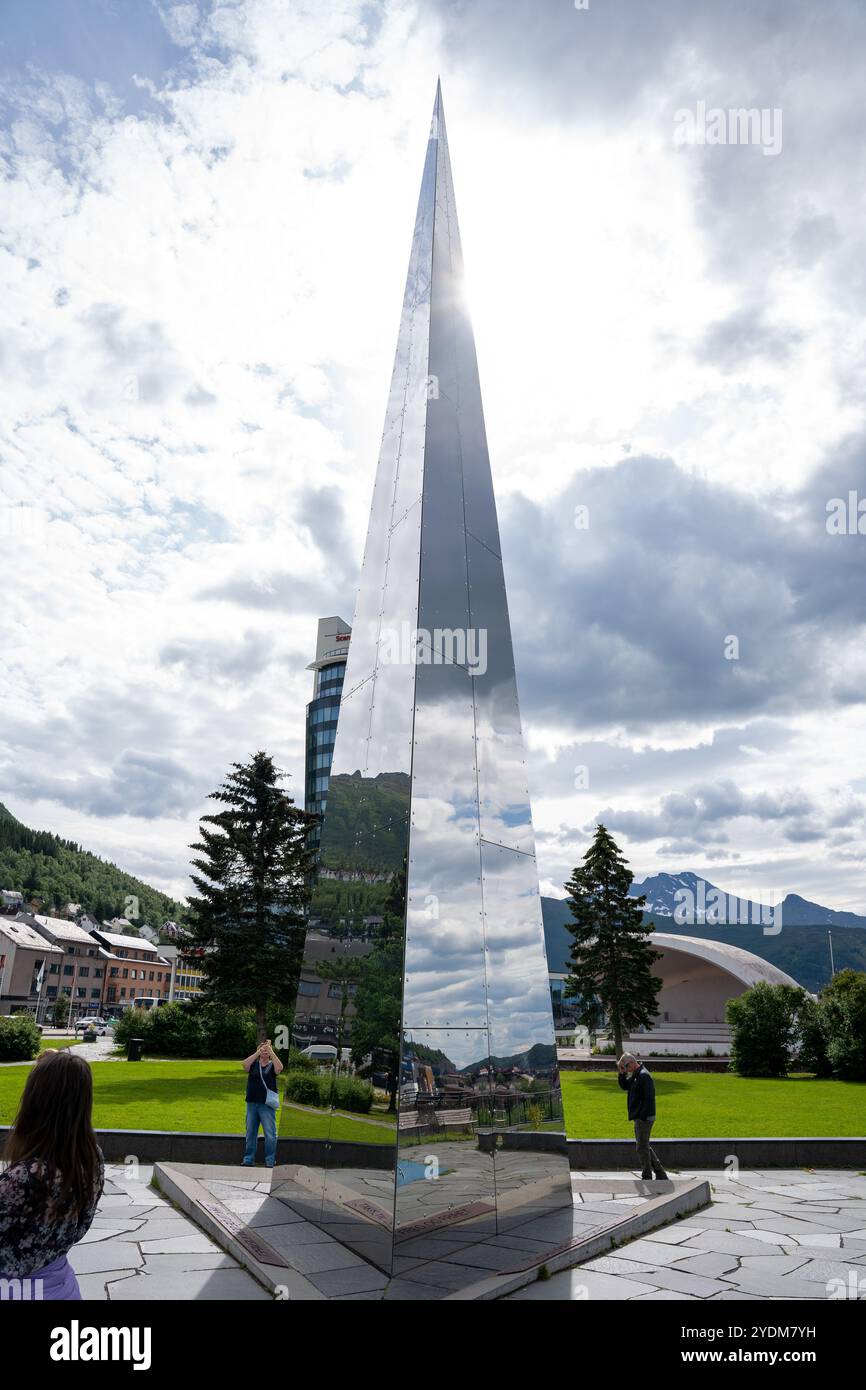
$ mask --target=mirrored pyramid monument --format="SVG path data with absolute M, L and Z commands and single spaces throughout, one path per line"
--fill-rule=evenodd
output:
M 553 1243 L 571 1199 L 530 808 L 507 603 L 473 334 L 463 292 L 463 265 L 441 91 L 437 86 L 333 755 L 308 943 L 330 971 L 331 986 L 352 1002 L 351 1030 L 339 1041 L 351 1051 L 352 1068 L 332 1079 L 326 1142 L 312 1151 L 308 1112 L 287 1103 L 280 1113 L 281 1157 L 298 1155 L 273 1171 L 272 1193 L 389 1274 L 404 1260 L 430 1259 L 534 1223 Z M 375 1086 L 378 1106 L 365 1117 L 353 1113 L 350 1071 Z

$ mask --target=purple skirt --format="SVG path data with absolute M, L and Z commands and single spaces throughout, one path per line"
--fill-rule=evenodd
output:
M 65 1254 L 28 1277 L 33 1281 L 34 1290 L 38 1295 L 39 1285 L 35 1281 L 41 1281 L 41 1298 L 46 1301 L 78 1301 L 82 1298 L 75 1273 Z

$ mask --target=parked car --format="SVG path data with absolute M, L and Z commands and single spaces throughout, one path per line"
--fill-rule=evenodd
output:
M 105 1035 L 109 1028 L 109 1021 L 99 1017 L 92 1017 L 82 1016 L 77 1019 L 74 1024 L 74 1033 L 76 1037 L 79 1031 L 92 1032 L 95 1037 Z

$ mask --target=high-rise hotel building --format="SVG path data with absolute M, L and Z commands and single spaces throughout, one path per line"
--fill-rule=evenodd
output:
M 313 697 L 306 708 L 305 808 L 309 813 L 320 815 L 324 813 L 347 656 L 351 638 L 351 627 L 340 617 L 319 618 L 315 660 L 306 668 L 315 672 Z M 317 826 L 311 834 L 310 843 L 312 849 L 318 850 L 321 828 Z

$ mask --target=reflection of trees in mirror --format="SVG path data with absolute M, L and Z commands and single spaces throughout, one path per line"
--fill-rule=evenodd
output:
M 405 928 L 407 856 L 404 851 L 402 866 L 392 877 L 380 924 L 375 929 L 372 952 L 360 962 L 361 972 L 354 1000 L 356 1015 L 352 1030 L 352 1057 L 357 1069 L 362 1072 L 367 1064 L 372 1074 L 379 1070 L 385 1073 L 390 1113 L 396 1109 L 398 1083 L 402 986 Z
M 201 819 L 200 840 L 191 846 L 196 855 L 191 876 L 198 894 L 190 898 L 191 932 L 195 944 L 202 948 L 205 1000 L 255 1009 L 258 1040 L 267 1037 L 269 1005 L 283 1008 L 288 1020 L 295 1000 L 303 956 L 311 861 L 306 839 L 316 819 L 294 805 L 293 799 L 278 785 L 283 776 L 267 753 L 258 751 L 247 764 L 235 763 L 212 798 L 225 808 Z
M 382 773 L 375 777 L 364 777 L 359 773 L 331 775 L 310 918 L 333 936 L 359 936 L 366 933 L 366 919 L 381 916 L 391 893 L 393 876 L 404 862 L 407 842 L 410 789 L 409 775 L 399 772 Z
M 336 1070 L 339 1071 L 343 1060 L 343 1045 L 345 1030 L 346 1011 L 353 990 L 357 985 L 363 973 L 363 964 L 361 960 L 347 956 L 339 956 L 330 961 L 318 961 L 315 968 L 318 977 L 339 990 L 340 1008 L 337 1030 L 336 1057 Z
M 409 775 L 403 772 L 385 772 L 369 778 L 356 772 L 352 774 L 334 774 L 330 780 L 320 862 L 323 868 L 341 873 L 351 870 L 390 875 L 400 868 L 405 852 L 405 825 L 408 811 L 411 785 Z

